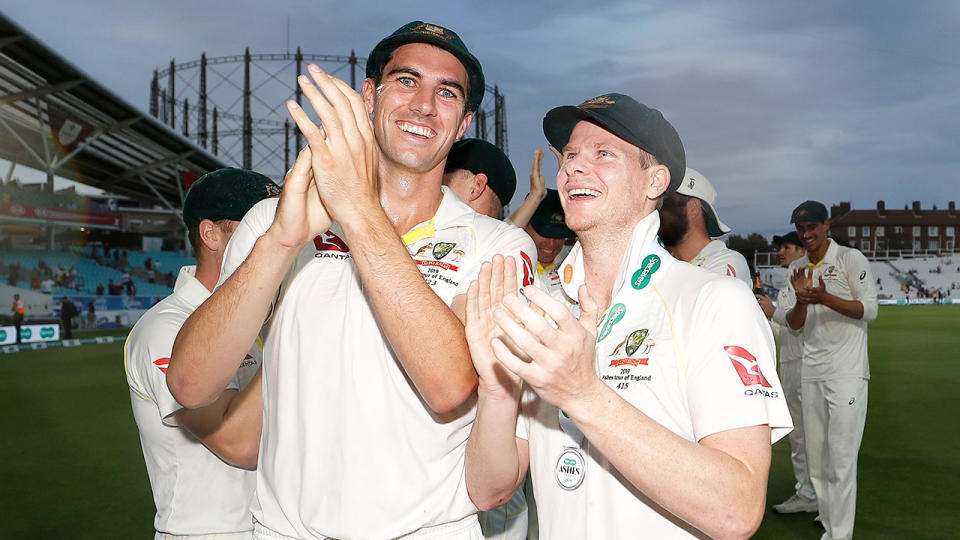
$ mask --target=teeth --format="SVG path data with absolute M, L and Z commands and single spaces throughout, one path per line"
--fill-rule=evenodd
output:
M 427 127 L 423 127 L 408 123 L 404 122 L 397 124 L 401 130 L 410 133 L 425 137 L 429 139 L 435 137 L 435 132 Z
M 583 188 L 578 188 L 569 191 L 567 195 L 571 198 L 582 196 L 599 196 L 600 194 L 599 192 L 594 190 Z

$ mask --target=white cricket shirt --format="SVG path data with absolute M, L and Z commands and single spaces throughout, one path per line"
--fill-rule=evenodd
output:
M 124 364 L 134 416 L 140 433 L 141 443 L 157 511 L 154 526 L 157 531 L 177 535 L 194 535 L 247 532 L 242 537 L 249 537 L 253 528 L 250 506 L 256 479 L 255 472 L 228 465 L 187 432 L 177 427 L 172 415 L 182 407 L 174 398 L 167 387 L 165 374 L 175 339 L 184 321 L 211 294 L 195 277 L 196 266 L 186 266 L 181 268 L 172 294 L 148 310 L 137 322 L 127 338 L 124 348 Z M 255 373 L 261 358 L 260 346 L 254 345 L 241 365 L 230 388 L 244 388 Z
M 795 294 L 793 290 L 785 286 L 778 292 L 777 303 L 771 322 L 775 337 L 780 347 L 780 363 L 800 362 L 803 352 L 803 345 L 802 332 L 791 329 L 786 321 L 786 311 L 782 306 L 789 305 L 795 305 Z
M 264 419 L 254 517 L 271 530 L 293 537 L 394 538 L 424 527 L 457 521 L 477 512 L 466 492 L 464 473 L 465 446 L 475 414 L 475 399 L 449 415 L 434 414 L 423 402 L 382 335 L 342 232 L 337 225 L 303 249 L 284 280 L 264 343 Z M 456 295 L 465 293 L 481 264 L 498 252 L 524 262 L 517 279 L 532 283 L 537 254 L 533 242 L 522 230 L 474 212 L 443 186 L 443 198 L 434 217 L 404 235 L 404 242 L 428 284 L 449 305 Z M 220 282 L 237 268 L 273 220 L 278 199 L 268 199 L 257 204 L 243 219 L 228 247 Z M 432 325 L 429 313 L 419 324 Z
M 766 424 L 772 428 L 771 441 L 777 441 L 793 427 L 775 370 L 773 340 L 767 321 L 749 290 L 729 279 L 675 260 L 656 240 L 660 216 L 655 212 L 638 223 L 614 286 L 611 305 L 599 322 L 595 353 L 598 376 L 630 404 L 666 428 L 692 442 L 725 430 Z M 561 429 L 558 409 L 536 396 L 523 401 L 517 435 L 528 440 L 541 538 L 690 538 L 689 526 L 658 508 L 645 503 L 646 497 L 619 475 L 606 458 L 585 439 L 579 445 Z M 564 292 L 573 297 L 585 277 L 579 242 L 561 265 Z M 583 456 L 582 484 L 571 490 L 560 486 L 558 468 L 565 465 L 580 466 L 567 450 L 576 446 Z
M 738 252 L 729 248 L 720 240 L 712 240 L 689 262 L 695 266 L 702 267 L 715 273 L 736 278 L 744 282 L 752 289 L 752 283 L 748 264 L 744 257 Z
M 808 305 L 805 323 L 802 329 L 803 347 L 802 381 L 816 381 L 840 378 L 870 378 L 868 355 L 867 324 L 875 320 L 878 311 L 877 294 L 873 277 L 866 257 L 858 250 L 841 246 L 828 238 L 829 246 L 822 260 L 811 265 L 808 254 L 792 262 L 789 268 L 791 274 L 795 268 L 813 268 L 813 285 L 819 285 L 819 278 L 823 279 L 827 292 L 846 300 L 858 300 L 863 306 L 863 318 L 858 320 L 845 316 L 823 305 L 816 304 Z M 788 279 L 787 286 L 793 296 L 787 297 L 783 308 L 786 313 L 795 306 L 795 292 L 792 284 Z

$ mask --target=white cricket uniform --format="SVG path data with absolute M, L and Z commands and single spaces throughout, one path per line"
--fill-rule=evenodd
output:
M 792 290 L 785 287 L 778 292 L 777 306 L 770 324 L 779 347 L 780 378 L 786 400 L 794 426 L 789 435 L 792 466 L 796 480 L 795 492 L 808 499 L 816 501 L 816 494 L 811 481 L 807 463 L 801 402 L 801 379 L 803 346 L 802 333 L 791 329 L 786 321 L 783 305 L 795 305 L 795 300 L 788 297 L 794 294 Z
M 745 258 L 738 252 L 727 247 L 725 243 L 720 240 L 712 240 L 689 262 L 695 266 L 702 267 L 719 274 L 736 278 L 743 282 L 752 289 L 752 283 L 748 264 Z
M 464 472 L 465 447 L 475 414 L 475 399 L 445 416 L 432 412 L 422 400 L 383 336 L 340 227 L 335 225 L 302 251 L 285 277 L 264 340 L 264 418 L 254 516 L 259 525 L 287 537 L 388 539 L 441 526 L 444 537 L 472 538 L 480 534 L 476 508 L 467 495 Z M 533 283 L 536 252 L 533 242 L 522 230 L 476 213 L 444 187 L 442 200 L 434 217 L 402 236 L 404 243 L 433 291 L 447 304 L 466 291 L 482 263 L 498 253 L 523 261 L 518 280 Z M 226 251 L 221 283 L 240 265 L 273 221 L 278 199 L 268 199 L 254 206 L 237 228 Z M 433 324 L 428 313 L 419 324 Z
M 656 240 L 660 216 L 655 212 L 638 223 L 614 286 L 611 305 L 600 321 L 595 353 L 598 376 L 634 407 L 669 430 L 693 442 L 712 434 L 749 426 L 770 425 L 772 442 L 789 432 L 791 424 L 775 369 L 773 338 L 763 314 L 749 290 L 726 278 L 677 261 Z M 530 464 L 542 538 L 555 539 L 578 538 L 692 538 L 695 530 L 664 510 L 644 502 L 649 499 L 621 477 L 605 457 L 578 433 L 570 419 L 561 420 L 558 409 L 536 396 L 523 402 L 516 436 L 529 440 Z M 579 242 L 560 266 L 566 296 L 575 296 L 585 277 Z
M 858 250 L 841 246 L 828 238 L 829 246 L 822 260 L 811 265 L 808 254 L 790 264 L 790 268 L 812 268 L 814 286 L 822 278 L 828 293 L 847 300 L 858 300 L 863 306 L 863 317 L 858 320 L 843 315 L 823 305 L 809 305 L 802 332 L 803 348 L 801 386 L 804 435 L 810 476 L 815 491 L 826 538 L 839 539 L 852 538 L 855 518 L 857 460 L 866 418 L 869 373 L 867 324 L 875 320 L 878 311 L 877 292 L 868 261 Z M 788 297 L 783 309 L 788 312 L 796 303 Z M 788 281 L 787 287 L 793 293 L 792 283 Z
M 148 310 L 139 320 L 129 334 L 124 347 L 124 364 L 134 416 L 140 433 L 141 443 L 157 511 L 154 523 L 158 538 L 215 534 L 224 539 L 251 538 L 253 526 L 250 506 L 256 479 L 256 472 L 228 465 L 187 432 L 177 427 L 173 414 L 182 408 L 169 391 L 165 376 L 175 338 L 186 319 L 211 294 L 195 277 L 196 266 L 186 266 L 181 268 L 172 294 Z M 254 345 L 240 366 L 230 388 L 243 388 L 255 374 L 261 360 L 260 345 Z

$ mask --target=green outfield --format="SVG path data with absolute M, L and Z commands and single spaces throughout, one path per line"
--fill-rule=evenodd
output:
M 4 404 L 0 425 L 0 539 L 64 538 L 152 538 L 153 505 L 122 367 L 122 345 L 118 343 L 0 355 L 0 403 Z M 860 456 L 857 537 L 873 539 L 927 539 L 960 537 L 955 503 L 960 492 L 960 437 L 950 408 L 960 387 L 960 306 L 883 307 L 870 332 L 871 378 L 867 424 Z M 821 531 L 812 524 L 813 514 L 780 516 L 768 512 L 756 539 L 818 539 Z M 792 493 L 793 483 L 786 438 L 775 446 L 767 503 L 781 502 Z

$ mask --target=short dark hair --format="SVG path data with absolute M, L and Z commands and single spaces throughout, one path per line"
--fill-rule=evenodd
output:
M 199 232 L 199 224 L 188 229 L 188 240 L 193 252 L 196 254 L 199 248 L 202 244 Z M 226 219 L 214 221 L 224 233 L 232 232 L 236 227 L 236 223 L 234 220 Z

